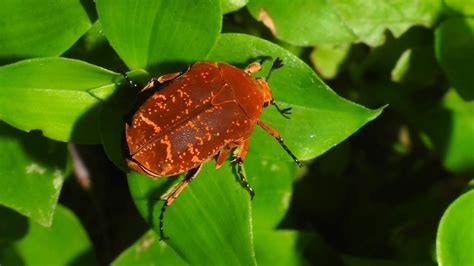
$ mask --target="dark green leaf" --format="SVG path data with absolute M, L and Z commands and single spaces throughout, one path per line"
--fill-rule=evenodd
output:
M 451 204 L 444 214 L 439 225 L 436 244 L 437 258 L 439 265 L 451 265 L 468 266 L 474 264 L 474 251 L 473 253 L 474 241 L 474 190 L 471 190 L 458 198 L 458 199 Z
M 136 1 L 132 0 L 125 1 L 103 0 L 97 0 L 98 13 L 105 33 L 111 45 L 130 69 L 145 69 L 168 68 L 172 65 L 196 61 L 204 57 L 214 44 L 221 27 L 221 13 L 219 0 L 203 0 L 195 1 L 179 0 L 175 1 L 157 0 Z
M 474 102 L 467 102 L 460 98 L 456 91 L 452 89 L 444 96 L 441 104 L 418 114 L 416 118 L 417 124 L 426 135 L 435 149 L 441 156 L 444 166 L 451 171 L 457 172 L 474 171 L 474 143 L 473 139 L 474 133 Z
M 159 241 L 159 237 L 154 231 L 150 230 L 126 250 L 117 258 L 113 261 L 112 265 L 116 266 L 125 265 L 123 266 L 134 265 L 188 265 L 176 252 L 163 241 Z
M 55 213 L 52 228 L 45 228 L 35 223 L 29 223 L 26 235 L 17 241 L 6 247 L 0 250 L 0 263 L 3 265 L 70 265 L 74 264 L 79 265 L 95 265 L 96 263 L 90 242 L 85 231 L 79 221 L 71 211 L 59 205 Z M 25 231 L 24 224 L 19 224 L 16 226 L 22 226 Z M 5 217 L 0 217 L 3 222 Z
M 436 33 L 435 46 L 437 58 L 448 77 L 451 84 L 458 92 L 461 96 L 467 100 L 474 100 L 474 75 L 471 74 L 474 67 L 474 19 L 470 18 L 453 18 L 445 21 L 437 28 Z
M 7 125 L 3 122 L 0 122 L 0 150 L 2 151 L 0 155 L 0 204 L 9 207 L 39 223 L 45 226 L 50 226 L 64 179 L 67 174 L 67 152 L 65 144 L 46 139 L 38 134 L 21 132 Z
M 18 128 L 26 131 L 39 129 L 44 135 L 50 138 L 62 141 L 71 141 L 79 143 L 100 143 L 98 128 L 98 111 L 99 99 L 91 95 L 88 91 L 99 87 L 114 86 L 114 81 L 119 74 L 80 61 L 62 58 L 42 58 L 26 60 L 0 68 L 0 110 L 0 119 Z
M 6 62 L 10 62 L 29 57 L 48 56 L 57 56 L 63 53 L 70 47 L 88 30 L 91 25 L 89 18 L 80 1 L 71 1 L 67 0 L 49 1 L 24 0 L 20 1 L 12 0 L 7 0 L 1 2 L 0 15 L 0 59 Z

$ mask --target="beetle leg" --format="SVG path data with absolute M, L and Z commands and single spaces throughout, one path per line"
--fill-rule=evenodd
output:
M 262 56 L 259 62 L 254 62 L 248 65 L 244 70 L 247 74 L 251 74 L 260 71 L 262 68 L 263 63 L 268 60 L 272 60 L 272 57 L 270 56 Z
M 166 74 L 158 77 L 154 77 L 145 85 L 141 91 L 142 92 L 150 88 L 152 88 L 160 84 L 162 84 L 168 81 L 171 81 L 183 73 L 179 72 L 175 72 L 177 73 Z
M 216 169 L 220 168 L 220 167 L 228 156 L 229 152 L 233 147 L 235 145 L 231 144 L 226 144 L 219 152 L 219 153 L 216 158 L 216 162 L 215 167 Z
M 283 62 L 278 56 L 273 63 L 270 69 L 268 74 L 267 75 L 266 80 L 270 80 L 269 79 L 273 71 L 274 70 L 278 69 L 282 67 L 283 67 Z
M 164 224 L 163 226 L 164 216 L 165 212 L 168 206 L 170 206 L 173 202 L 190 182 L 196 177 L 200 170 L 202 165 L 200 165 L 188 171 L 185 176 L 183 180 L 172 188 L 170 191 L 161 196 L 161 199 L 165 201 L 164 202 L 163 206 L 162 206 L 159 218 L 160 240 L 168 239 L 164 234 Z
M 257 62 L 254 62 L 250 64 L 243 70 L 248 74 L 250 74 L 260 71 L 262 69 L 262 65 L 261 64 Z
M 279 112 L 282 116 L 288 119 L 290 119 L 289 114 L 290 116 L 291 112 L 292 107 L 288 107 L 284 108 L 283 109 L 278 106 L 274 100 L 275 99 L 271 99 L 270 101 L 270 105 L 271 103 Z
M 262 121 L 263 120 L 258 119 L 256 123 L 276 139 L 282 147 L 291 157 L 299 167 L 303 167 L 303 165 L 297 158 L 290 150 L 286 145 L 278 132 L 269 125 Z
M 248 139 L 244 141 L 234 150 L 234 156 L 233 154 L 234 160 L 232 160 L 236 163 L 237 167 L 237 173 L 239 177 L 241 183 L 249 193 L 250 195 L 251 200 L 252 200 L 255 194 L 253 189 L 248 182 L 245 176 L 243 169 L 243 161 L 247 153 L 249 140 Z

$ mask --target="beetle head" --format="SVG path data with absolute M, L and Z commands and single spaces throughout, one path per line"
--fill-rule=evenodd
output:
M 257 81 L 262 92 L 262 93 L 264 100 L 264 106 L 268 106 L 273 98 L 272 95 L 271 90 L 265 78 L 259 78 L 255 80 Z

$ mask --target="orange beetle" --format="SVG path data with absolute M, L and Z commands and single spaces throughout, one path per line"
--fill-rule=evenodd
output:
M 160 217 L 160 237 L 164 239 L 163 224 L 164 214 L 166 209 L 187 185 L 198 173 L 203 163 L 212 158 L 216 159 L 216 168 L 220 167 L 233 148 L 233 160 L 237 166 L 237 172 L 243 186 L 249 191 L 252 199 L 254 195 L 254 191 L 246 180 L 242 170 L 242 164 L 248 149 L 249 138 L 256 123 L 275 138 L 300 167 L 302 164 L 286 146 L 278 132 L 259 118 L 263 108 L 272 103 L 285 118 L 290 112 L 291 108 L 280 109 L 274 102 L 270 89 L 266 81 L 273 70 L 282 67 L 282 62 L 278 57 L 274 62 L 266 78 L 252 78 L 251 74 L 260 70 L 264 59 L 258 63 L 252 63 L 243 70 L 222 62 L 198 62 L 193 64 L 184 72 L 164 75 L 150 80 L 141 91 L 142 101 L 125 125 L 125 135 L 127 154 L 127 163 L 129 167 L 141 173 L 152 177 L 169 176 L 186 173 L 185 178 L 162 197 L 164 201 Z M 139 87 L 124 74 L 126 80 L 134 87 Z

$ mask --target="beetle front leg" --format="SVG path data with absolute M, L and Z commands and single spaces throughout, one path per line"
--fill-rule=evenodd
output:
M 163 240 L 168 239 L 164 234 L 164 225 L 163 223 L 164 219 L 164 215 L 167 209 L 179 195 L 190 182 L 196 177 L 200 170 L 202 165 L 200 165 L 188 171 L 185 176 L 183 180 L 172 188 L 170 191 L 161 196 L 161 199 L 165 201 L 161 209 L 159 218 L 160 240 Z
M 240 144 L 234 152 L 234 156 L 233 154 L 234 160 L 232 160 L 236 163 L 237 167 L 237 173 L 239 177 L 239 179 L 241 183 L 249 193 L 250 195 L 251 201 L 254 197 L 255 193 L 253 189 L 248 182 L 245 176 L 243 168 L 243 161 L 247 153 L 249 140 L 247 139 Z
M 286 151 L 299 167 L 303 167 L 303 165 L 299 160 L 291 151 L 286 145 L 278 132 L 269 125 L 262 121 L 263 120 L 258 119 L 256 123 L 276 139 L 284 150 Z

